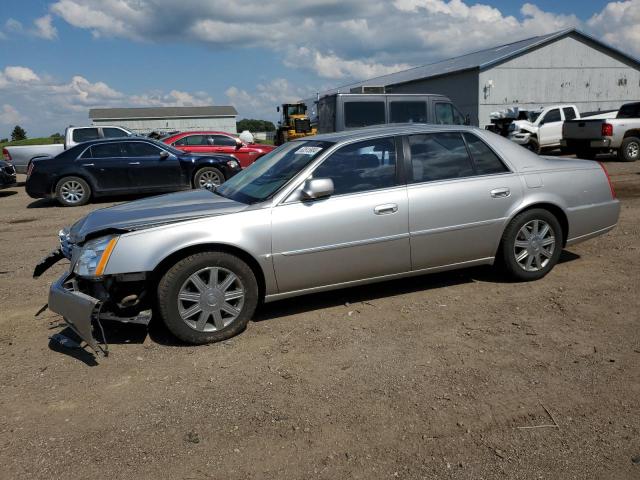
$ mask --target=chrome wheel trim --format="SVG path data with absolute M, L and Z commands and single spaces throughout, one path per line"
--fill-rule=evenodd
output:
M 70 180 L 63 183 L 60 189 L 60 193 L 65 202 L 72 204 L 79 203 L 84 197 L 86 192 L 83 186 L 78 182 L 74 180 Z
M 221 330 L 236 320 L 243 308 L 245 297 L 245 289 L 238 276 L 230 270 L 220 267 L 207 267 L 194 273 L 184 282 L 179 291 L 177 301 L 178 311 L 185 324 L 194 330 L 201 332 L 213 332 Z
M 631 158 L 636 158 L 639 156 L 640 152 L 640 144 L 639 144 L 635 142 L 630 142 L 627 146 L 626 152 L 628 157 Z
M 211 190 L 213 187 L 221 185 L 223 182 L 220 176 L 217 172 L 211 170 L 207 170 L 199 174 L 198 179 L 198 183 L 200 188 L 205 188 Z
M 516 236 L 514 244 L 513 253 L 517 264 L 524 270 L 530 272 L 536 272 L 545 268 L 549 263 L 552 257 L 556 247 L 556 241 L 553 230 L 547 222 L 539 219 L 535 219 L 528 222 L 521 227 Z

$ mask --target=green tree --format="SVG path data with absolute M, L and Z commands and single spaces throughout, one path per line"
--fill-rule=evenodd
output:
M 18 125 L 16 125 L 13 130 L 11 136 L 12 141 L 23 140 L 27 139 L 27 135 L 25 130 L 23 128 Z
M 251 132 L 270 132 L 275 131 L 275 125 L 271 121 L 252 119 L 243 119 L 236 123 L 238 132 L 241 132 L 247 130 Z

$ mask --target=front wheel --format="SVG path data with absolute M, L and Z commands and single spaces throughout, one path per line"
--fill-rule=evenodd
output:
M 91 188 L 85 180 L 79 177 L 75 177 L 63 177 L 56 185 L 55 192 L 55 196 L 59 203 L 65 206 L 79 206 L 87 204 L 89 202 L 91 195 Z
M 509 275 L 518 281 L 530 281 L 542 278 L 553 268 L 558 261 L 562 250 L 563 236 L 562 229 L 556 217 L 548 211 L 543 209 L 531 209 L 516 216 L 507 227 L 503 235 L 500 248 L 503 263 Z
M 211 190 L 225 182 L 224 174 L 218 169 L 214 167 L 204 167 L 197 171 L 194 178 L 194 188 L 203 188 Z
M 179 339 L 191 344 L 205 344 L 221 341 L 236 335 L 245 329 L 256 308 L 258 300 L 258 287 L 254 273 L 246 263 L 237 257 L 226 253 L 213 251 L 199 253 L 189 256 L 178 262 L 166 272 L 158 284 L 157 299 L 160 315 L 168 329 Z
M 525 147 L 526 148 L 535 153 L 539 155 L 540 155 L 541 151 L 542 151 L 537 139 L 531 138 Z

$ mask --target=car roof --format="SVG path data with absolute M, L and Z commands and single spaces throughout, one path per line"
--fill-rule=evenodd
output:
M 235 134 L 219 131 L 208 131 L 200 130 L 198 131 L 190 131 L 182 132 L 171 135 L 166 138 L 179 137 L 180 137 L 188 135 L 201 135 L 205 134 L 210 135 L 212 134 L 230 136 L 234 136 Z
M 428 133 L 454 131 L 476 131 L 480 128 L 460 125 L 441 125 L 418 123 L 398 123 L 396 124 L 387 124 L 360 128 L 356 129 L 305 137 L 296 141 L 314 140 L 336 142 L 364 139 L 380 136 L 394 136 L 410 134 Z

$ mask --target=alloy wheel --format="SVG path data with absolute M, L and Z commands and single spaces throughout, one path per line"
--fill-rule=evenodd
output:
M 640 144 L 639 144 L 635 142 L 632 142 L 627 145 L 627 151 L 626 151 L 628 158 L 634 159 L 638 158 L 638 157 L 640 153 Z
M 70 204 L 80 203 L 84 197 L 86 193 L 84 187 L 78 182 L 74 180 L 70 180 L 62 184 L 60 188 L 60 194 L 65 201 Z
M 548 264 L 553 255 L 556 245 L 556 239 L 553 230 L 549 224 L 542 220 L 536 219 L 528 222 L 523 225 L 518 232 L 515 239 L 513 253 L 518 264 L 524 271 L 535 272 L 544 269 Z
M 192 329 L 202 332 L 212 332 L 221 330 L 231 324 L 241 312 L 244 304 L 245 296 L 245 290 L 238 276 L 228 269 L 220 267 L 208 267 L 191 274 L 183 284 L 178 294 L 178 311 L 183 321 Z
M 211 191 L 215 187 L 221 185 L 223 182 L 218 173 L 214 171 L 208 170 L 203 172 L 199 175 L 198 182 L 200 188 L 205 188 Z

